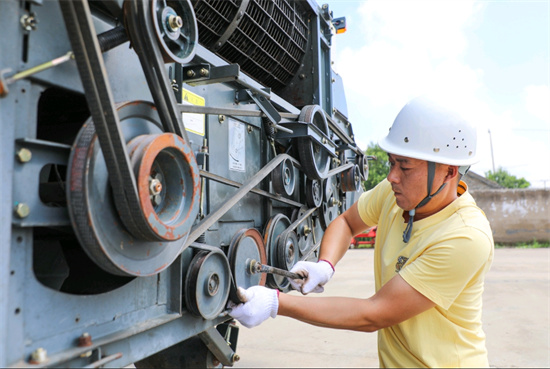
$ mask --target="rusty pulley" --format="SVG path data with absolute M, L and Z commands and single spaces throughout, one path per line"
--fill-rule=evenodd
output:
M 136 101 L 117 105 L 117 111 L 122 135 L 127 142 L 132 141 L 130 155 L 136 178 L 140 203 L 149 229 L 160 237 L 160 241 L 145 240 L 127 229 L 117 209 L 106 164 L 92 119 L 83 126 L 76 139 L 69 158 L 67 195 L 68 209 L 75 232 L 83 249 L 96 264 L 111 274 L 126 276 L 146 276 L 158 274 L 169 266 L 183 250 L 188 233 L 198 212 L 199 196 L 199 172 L 190 147 L 184 145 L 177 135 L 163 133 L 155 105 L 148 102 Z

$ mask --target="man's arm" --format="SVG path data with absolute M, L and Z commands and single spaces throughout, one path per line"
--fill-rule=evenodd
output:
M 279 299 L 278 315 L 291 317 L 313 325 L 332 328 L 371 332 L 400 323 L 417 315 L 435 306 L 433 302 L 410 286 L 401 276 L 396 275 L 374 295 L 367 299 L 363 299 L 339 297 L 308 297 L 280 294 Z
M 349 248 L 352 237 L 370 227 L 362 221 L 358 211 L 357 202 L 351 206 L 351 207 L 329 224 L 324 234 L 320 248 L 320 252 L 319 259 L 323 259 L 329 261 L 334 267 Z

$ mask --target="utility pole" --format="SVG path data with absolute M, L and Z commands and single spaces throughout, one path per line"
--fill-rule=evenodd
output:
M 492 141 L 492 137 L 490 129 L 488 129 L 489 136 L 490 140 L 490 144 L 491 154 L 492 164 L 493 174 L 495 174 L 496 173 L 494 160 L 493 147 Z

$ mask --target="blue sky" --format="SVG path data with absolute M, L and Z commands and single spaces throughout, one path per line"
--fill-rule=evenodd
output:
M 349 114 L 358 144 L 363 148 L 385 135 L 402 106 L 415 96 L 435 93 L 446 98 L 451 105 L 461 106 L 464 114 L 476 122 L 479 128 L 478 149 L 481 160 L 471 169 L 482 176 L 491 169 L 502 167 L 515 176 L 526 178 L 535 187 L 550 187 L 550 0 L 529 1 L 409 0 L 331 0 L 318 3 L 328 3 L 335 17 L 346 16 L 347 32 L 333 37 L 333 57 L 335 71 L 343 77 Z

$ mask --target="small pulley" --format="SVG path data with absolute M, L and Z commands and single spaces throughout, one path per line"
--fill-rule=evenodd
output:
M 259 285 L 263 286 L 266 282 L 266 274 L 251 274 L 248 268 L 250 260 L 256 260 L 262 264 L 266 264 L 267 260 L 264 243 L 260 232 L 253 228 L 250 229 L 243 229 L 239 231 L 234 235 L 229 247 L 228 254 L 230 269 L 235 283 L 231 285 L 230 292 L 230 300 L 236 303 L 240 302 L 236 292 L 236 287 L 241 287 L 246 289 L 252 286 Z
M 376 160 L 376 157 L 364 155 L 357 155 L 356 160 L 356 164 L 358 165 L 361 176 L 363 177 L 363 181 L 365 181 L 368 179 L 369 171 L 369 166 L 368 162 L 371 158 L 372 159 Z
M 273 265 L 279 268 L 279 257 L 278 252 L 279 250 L 278 245 L 279 241 L 278 237 L 289 227 L 291 223 L 289 218 L 283 214 L 279 213 L 269 219 L 266 225 L 264 233 L 264 242 L 266 249 L 267 261 L 269 265 Z M 288 291 L 290 284 L 287 279 L 281 276 L 273 275 L 269 274 L 267 277 L 266 285 L 272 288 L 276 288 L 282 291 Z
M 323 179 L 326 175 L 330 168 L 330 156 L 328 151 L 319 143 L 308 137 L 300 137 L 297 139 L 298 151 L 302 167 L 308 178 L 319 180 Z M 300 111 L 299 120 L 315 126 L 324 134 L 328 136 L 329 132 L 328 124 L 324 113 L 321 107 L 317 105 L 307 105 Z
M 182 64 L 190 62 L 194 57 L 198 43 L 198 29 L 195 14 L 191 2 L 187 0 L 168 1 L 152 0 L 151 5 L 153 24 L 157 39 L 161 48 L 161 52 L 165 63 L 169 63 L 174 62 Z
M 166 241 L 177 240 L 187 236 L 192 224 L 190 219 L 191 211 L 195 203 L 195 197 L 199 195 L 198 172 L 198 167 L 193 165 L 192 154 L 181 137 L 171 133 L 141 135 L 132 139 L 127 145 L 137 182 L 140 205 L 153 232 Z
M 331 222 L 341 213 L 340 208 L 342 205 L 338 188 L 336 178 L 335 176 L 330 176 L 325 180 L 324 191 L 324 201 L 321 207 L 322 211 L 322 214 L 320 218 L 323 229 L 326 229 Z
M 225 307 L 229 296 L 231 279 L 230 269 L 228 261 L 223 252 L 200 250 L 193 258 L 186 274 L 184 289 L 186 307 L 193 315 L 198 316 L 208 320 L 218 317 Z
M 279 164 L 275 170 L 271 174 L 273 189 L 276 193 L 281 194 L 285 194 L 290 196 L 294 193 L 296 181 L 295 169 L 293 165 L 291 160 L 287 158 Z
M 281 269 L 289 271 L 298 261 L 299 259 L 299 248 L 297 236 L 294 231 L 287 230 L 277 237 L 277 261 L 276 266 Z
M 321 187 L 321 181 L 319 180 L 311 179 L 307 178 L 305 183 L 305 187 L 306 203 L 309 207 L 320 207 L 322 203 L 323 199 L 323 191 Z
M 300 257 L 306 254 L 307 251 L 314 245 L 313 222 L 313 216 L 308 216 L 305 220 L 298 225 L 295 230 L 298 242 L 298 246 Z M 294 210 L 291 220 L 293 224 L 297 220 L 303 217 L 307 209 L 306 207 Z
M 340 178 L 341 188 L 343 192 L 355 192 L 360 190 L 361 186 L 361 176 L 358 164 L 353 166 L 353 167 L 347 170 L 340 173 Z

